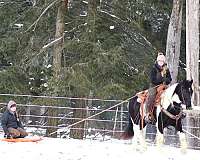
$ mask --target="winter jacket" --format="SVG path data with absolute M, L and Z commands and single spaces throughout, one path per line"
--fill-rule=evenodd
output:
M 166 65 L 166 64 L 162 67 L 161 67 L 156 63 L 155 63 L 151 71 L 150 77 L 151 83 L 151 85 L 152 87 L 157 85 L 164 84 L 169 85 L 172 80 L 170 72 Z M 165 70 L 163 77 L 161 73 L 161 71 L 162 73 L 164 68 Z
M 18 127 L 23 128 L 22 124 L 18 118 L 17 119 L 17 115 L 18 114 L 14 113 L 15 114 L 11 113 L 8 109 L 3 113 L 1 123 L 3 129 L 5 133 L 5 134 L 9 134 L 8 132 L 8 128 L 11 128 L 9 127 L 17 129 Z

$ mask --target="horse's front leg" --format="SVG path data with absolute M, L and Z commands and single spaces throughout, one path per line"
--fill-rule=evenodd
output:
M 180 141 L 181 152 L 186 153 L 187 148 L 187 144 L 186 135 L 184 132 L 178 132 Z
M 159 132 L 158 131 L 156 138 L 156 145 L 159 147 L 163 145 L 164 143 L 164 138 L 163 134 L 162 134 Z

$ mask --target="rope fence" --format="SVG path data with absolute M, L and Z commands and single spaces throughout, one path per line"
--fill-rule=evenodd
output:
M 6 107 L 8 100 L 12 99 L 16 100 L 18 108 L 17 109 L 23 122 L 25 126 L 32 134 L 36 134 L 40 132 L 44 135 L 49 136 L 56 134 L 60 137 L 71 137 L 70 133 L 73 129 L 78 132 L 83 132 L 84 134 L 83 138 L 88 138 L 95 139 L 108 137 L 113 138 L 119 138 L 119 134 L 121 134 L 125 129 L 127 125 L 128 121 L 128 111 L 127 109 L 128 101 L 135 96 L 130 97 L 125 100 L 107 100 L 87 98 L 77 98 L 61 97 L 39 96 L 26 95 L 8 94 L 0 94 L 0 118 Z M 200 114 L 195 113 L 195 115 L 191 114 L 187 114 L 187 118 L 190 120 L 195 121 L 193 126 L 189 123 L 183 123 L 183 130 L 187 135 L 192 142 L 189 143 L 189 147 L 195 149 L 200 149 Z M 57 120 L 57 125 L 52 125 L 48 122 L 52 120 Z M 85 114 L 84 116 L 80 117 L 75 116 L 74 112 Z M 49 110 L 53 110 L 56 114 L 52 115 L 49 114 Z M 156 136 L 157 133 L 146 133 L 151 136 Z M 47 134 L 47 129 L 54 129 Z M 169 137 L 174 137 L 177 135 L 166 135 Z M 82 122 L 85 124 L 81 127 Z M 191 143 L 195 143 L 194 145 Z
M 17 109 L 24 124 L 25 124 L 26 128 L 33 127 L 37 129 L 41 128 L 50 129 L 59 129 L 68 130 L 70 126 L 70 128 L 74 130 L 83 130 L 89 132 L 90 128 L 93 128 L 92 132 L 102 132 L 102 133 L 106 131 L 107 135 L 112 136 L 114 132 L 123 132 L 124 128 L 127 124 L 127 120 L 126 116 L 128 113 L 127 109 L 128 99 L 124 101 L 120 100 L 109 100 L 86 98 L 77 98 L 61 97 L 39 96 L 26 95 L 8 94 L 0 94 L 0 114 L 4 112 L 8 101 L 11 99 L 15 100 L 17 103 Z M 76 117 L 73 116 L 74 111 L 79 112 L 86 112 L 86 117 L 90 118 Z M 52 119 L 57 119 L 58 123 L 56 126 L 48 124 L 48 121 Z M 47 111 L 52 109 L 59 113 L 56 115 L 49 115 Z M 84 120 L 86 124 L 85 124 L 84 128 L 77 127 L 76 125 L 83 122 Z M 61 130 L 56 130 L 52 133 L 48 134 L 44 133 L 46 136 L 50 136 L 55 133 L 59 133 Z M 53 99 L 54 105 L 45 102 Z M 81 101 L 86 105 L 82 106 L 77 106 L 80 101 Z M 117 109 L 121 105 L 126 109 Z M 62 130 L 62 134 L 66 134 L 63 132 Z M 85 137 L 87 136 L 86 132 Z
M 115 100 L 111 99 L 113 100 L 109 100 L 94 98 L 86 98 L 70 97 L 66 97 L 58 96 L 60 97 L 56 96 L 39 96 L 29 95 L 13 94 L 0 94 L 0 96 L 19 97 L 34 98 L 39 98 L 54 99 L 59 99 L 74 100 L 83 100 L 96 101 L 115 102 L 120 102 L 123 100 Z
M 44 106 L 39 105 L 35 105 L 25 104 L 17 104 L 17 106 L 24 107 L 32 107 L 37 108 L 35 107 L 40 108 L 49 108 L 60 109 L 64 109 L 75 110 L 73 109 L 80 110 L 95 111 L 103 111 L 103 109 L 99 109 L 97 108 L 93 109 L 83 108 L 75 108 L 69 107 L 55 106 L 50 106 L 42 105 Z M 0 105 L 4 105 L 6 108 L 7 103 L 0 103 Z M 117 112 L 114 110 L 109 110 L 106 112 Z M 123 111 L 123 113 L 125 112 L 129 112 L 127 111 Z M 117 111 L 120 112 L 122 111 Z

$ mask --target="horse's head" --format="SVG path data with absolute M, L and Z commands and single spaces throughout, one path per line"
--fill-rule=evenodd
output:
M 192 108 L 191 107 L 191 101 L 193 92 L 192 87 L 193 80 L 189 81 L 190 80 L 184 80 L 180 82 L 177 86 L 174 92 L 175 93 L 177 94 L 181 102 L 181 103 L 186 105 L 186 109 Z

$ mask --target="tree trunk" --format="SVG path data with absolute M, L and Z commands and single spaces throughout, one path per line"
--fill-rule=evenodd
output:
M 187 70 L 186 68 L 187 74 L 187 79 L 193 79 L 193 86 L 194 92 L 193 101 L 194 105 L 198 105 L 200 104 L 199 101 L 199 17 L 199 0 L 186 0 L 186 60 Z
M 95 34 L 95 25 L 96 21 L 97 7 L 97 0 L 89 0 L 88 3 L 88 31 L 87 29 L 88 35 L 88 40 L 92 42 L 95 42 L 96 41 Z
M 170 22 L 168 29 L 167 43 L 166 48 L 166 54 L 168 65 L 172 78 L 172 84 L 176 83 L 177 79 L 179 62 L 180 52 L 181 35 L 182 19 L 182 4 L 183 6 L 182 0 L 173 0 L 173 7 L 171 15 Z
M 58 42 L 54 44 L 53 61 L 53 76 L 55 79 L 56 80 L 60 80 L 61 72 L 60 74 L 61 68 L 61 60 L 63 47 L 64 39 L 64 25 L 65 25 L 64 21 L 65 13 L 66 13 L 68 0 L 64 0 L 66 1 L 61 1 L 59 6 L 58 9 L 56 23 L 56 28 L 55 39 L 59 39 L 60 37 L 60 40 L 56 41 Z M 55 93 L 58 94 L 58 88 L 55 88 Z
M 50 136 L 56 138 L 57 138 L 57 134 L 56 130 L 58 129 L 54 128 L 58 126 L 58 119 L 54 118 L 48 118 L 47 121 L 48 126 L 52 126 L 48 128 L 47 128 L 46 132 L 46 136 Z M 48 116 L 55 117 L 59 116 L 58 115 L 58 110 L 55 108 L 48 108 Z M 50 105 L 50 106 L 54 106 L 55 104 L 54 99 L 51 104 Z
M 73 126 L 72 127 L 70 130 L 70 138 L 81 139 L 83 139 L 85 134 L 84 135 L 85 131 L 85 121 L 82 122 L 77 124 Z M 74 119 L 72 120 L 72 124 L 77 122 L 85 118 L 86 116 L 86 110 L 78 109 L 74 109 L 73 112 L 73 118 L 77 118 L 79 119 Z M 75 108 L 83 108 L 87 107 L 85 105 L 85 101 L 80 99 L 76 100 L 73 100 L 72 103 L 73 104 L 72 107 Z
M 54 87 L 54 96 L 58 96 L 59 94 L 59 89 L 57 85 L 59 83 L 61 76 L 61 60 L 63 47 L 64 35 L 64 24 L 65 26 L 64 19 L 67 8 L 68 0 L 64 0 L 59 3 L 59 5 L 57 15 L 56 24 L 56 28 L 55 39 L 60 39 L 54 44 L 53 53 L 53 75 L 55 83 L 53 84 L 57 84 Z M 57 109 L 49 108 L 48 113 L 49 116 L 57 116 L 58 112 Z M 48 125 L 51 126 L 57 126 L 58 122 L 57 119 L 49 119 L 48 121 Z M 47 129 L 47 135 L 51 133 L 56 131 L 55 127 L 50 129 Z M 57 134 L 53 134 L 52 137 L 57 137 Z

